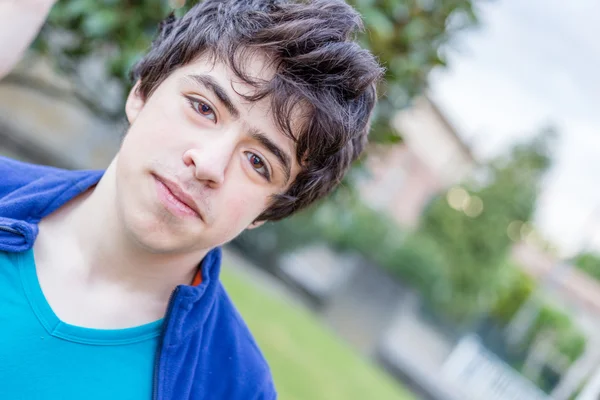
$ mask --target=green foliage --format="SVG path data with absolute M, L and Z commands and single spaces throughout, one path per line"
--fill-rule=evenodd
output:
M 387 215 L 366 206 L 359 200 L 345 192 L 337 192 L 333 198 L 323 202 L 318 206 L 276 223 L 270 223 L 254 231 L 243 234 L 238 244 L 244 247 L 246 251 L 258 259 L 271 259 L 270 251 L 279 254 L 314 243 L 326 243 L 338 251 L 357 253 L 370 262 L 381 267 L 400 280 L 412 286 L 422 294 L 427 302 L 437 307 L 441 307 L 448 302 L 451 294 L 448 284 L 448 267 L 438 246 L 431 238 L 420 235 L 408 235 Z M 265 250 L 265 243 L 269 243 L 269 248 Z
M 331 199 L 323 202 L 317 207 L 310 209 L 291 218 L 274 224 L 267 224 L 266 228 L 277 232 L 278 241 L 281 245 L 277 246 L 278 250 L 297 246 L 301 244 L 324 241 L 341 251 L 355 251 L 361 253 L 368 259 L 376 263 L 384 263 L 392 258 L 389 254 L 391 249 L 401 243 L 403 234 L 399 227 L 385 215 L 375 211 L 365 206 L 348 192 L 339 192 Z
M 466 202 L 477 200 L 482 206 L 482 211 L 477 214 L 468 213 L 464 208 L 451 207 L 446 197 L 439 197 L 432 202 L 423 216 L 420 232 L 430 237 L 437 242 L 449 266 L 449 277 L 452 290 L 452 299 L 449 307 L 458 319 L 468 319 L 488 310 L 492 306 L 498 287 L 503 267 L 511 242 L 507 232 L 508 225 L 514 221 L 528 221 L 533 213 L 541 179 L 550 164 L 550 153 L 549 146 L 554 134 L 552 130 L 545 130 L 533 140 L 515 146 L 508 154 L 493 161 L 488 168 L 486 182 L 478 184 L 474 182 L 467 186 Z
M 542 333 L 546 333 L 552 335 L 556 348 L 567 357 L 570 362 L 574 362 L 585 350 L 586 341 L 585 337 L 573 323 L 568 314 L 550 305 L 547 304 L 542 306 L 535 322 L 529 334 L 527 343 L 531 343 L 535 337 Z
M 450 40 L 457 31 L 475 24 L 476 17 L 470 0 L 350 0 L 351 4 L 356 7 L 363 16 L 367 32 L 359 38 L 363 45 L 371 49 L 388 70 L 380 91 L 383 95 L 373 122 L 372 140 L 377 142 L 396 143 L 400 138 L 391 127 L 390 122 L 395 112 L 408 104 L 411 98 L 422 92 L 429 72 L 433 67 L 445 65 L 442 46 Z M 78 67 L 88 56 L 100 54 L 109 59 L 109 74 L 121 81 L 126 89 L 130 86 L 127 77 L 130 68 L 147 50 L 156 31 L 158 23 L 172 10 L 167 0 L 102 0 L 59 0 L 53 9 L 46 27 L 42 32 L 38 41 L 38 48 L 45 51 L 51 51 L 60 68 L 69 73 L 76 73 Z M 58 46 L 52 39 L 56 30 L 68 33 L 71 40 Z M 197 1 L 188 1 L 185 7 L 178 10 L 179 15 Z M 113 108 L 122 111 L 122 106 Z M 113 117 L 121 117 L 119 113 Z
M 503 284 L 498 287 L 497 297 L 496 301 L 490 310 L 490 316 L 504 326 L 508 325 L 515 315 L 532 294 L 536 286 L 536 282 L 528 274 L 524 273 L 520 267 L 511 263 L 505 266 L 508 277 Z
M 409 284 L 421 292 L 430 303 L 439 306 L 446 303 L 450 295 L 447 283 L 447 275 L 448 267 L 436 243 L 428 237 L 421 235 L 406 235 L 390 217 L 384 213 L 371 209 L 357 200 L 349 200 L 345 207 L 340 207 L 339 203 L 330 202 L 326 203 L 316 212 L 315 219 L 318 223 L 318 229 L 323 235 L 323 239 L 342 251 L 354 251 L 360 253 L 363 257 L 380 266 L 402 281 Z
M 575 266 L 586 273 L 595 278 L 600 280 L 600 255 L 593 253 L 582 253 L 576 257 L 575 262 Z
M 418 290 L 429 305 L 442 310 L 446 309 L 452 295 L 452 289 L 449 283 L 449 267 L 438 244 L 429 237 L 417 234 L 408 236 L 401 244 L 395 246 L 385 254 L 388 258 L 381 264 L 396 276 Z
M 515 316 L 527 302 L 538 301 L 537 314 L 525 337 L 517 347 L 507 347 L 509 343 L 503 342 L 504 351 L 508 350 L 512 359 L 513 366 L 518 370 L 522 370 L 527 353 L 531 350 L 534 341 L 544 335 L 550 337 L 555 349 L 566 357 L 567 361 L 571 364 L 583 354 L 586 344 L 586 338 L 567 313 L 553 306 L 548 302 L 533 296 L 536 284 L 535 280 L 523 271 L 521 266 L 511 263 L 505 264 L 507 278 L 499 289 L 498 297 L 488 316 L 505 332 Z M 551 374 L 542 373 L 537 383 L 543 390 L 550 390 L 554 386 Z
M 156 31 L 159 22 L 172 11 L 167 0 L 146 0 L 142 1 L 106 0 L 101 1 L 89 0 L 59 0 L 52 10 L 46 27 L 42 32 L 39 42 L 40 48 L 48 50 L 52 45 L 52 29 L 69 33 L 72 40 L 62 46 L 58 47 L 53 55 L 58 57 L 59 66 L 70 72 L 87 57 L 102 52 L 110 57 L 110 73 L 128 84 L 126 80 L 130 68 L 147 50 Z
M 378 106 L 377 115 L 374 120 L 372 137 L 375 142 L 392 142 L 397 136 L 390 125 L 390 121 L 397 110 L 408 105 L 413 97 L 422 92 L 425 87 L 428 74 L 434 67 L 444 67 L 446 63 L 443 47 L 461 30 L 476 25 L 477 21 L 472 0 L 350 0 L 350 4 L 356 7 L 363 17 L 367 31 L 361 40 L 380 60 L 387 69 L 385 80 L 380 91 L 384 95 Z

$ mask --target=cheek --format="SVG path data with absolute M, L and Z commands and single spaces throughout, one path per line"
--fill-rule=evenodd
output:
M 172 149 L 176 144 L 168 127 L 163 124 L 159 119 L 153 124 L 151 118 L 147 120 L 137 119 L 129 129 L 124 138 L 119 151 L 120 163 L 133 173 L 139 173 L 140 168 L 144 169 L 149 165 L 165 163 L 164 154 L 169 154 L 173 151 Z
M 165 115 L 158 114 L 161 112 L 153 113 L 154 110 L 146 110 L 150 112 L 143 114 L 142 118 L 138 119 L 131 128 L 132 139 L 136 142 L 135 144 L 141 148 L 162 148 L 174 139 L 172 132 L 177 130 L 177 125 Z
M 160 146 L 173 137 L 173 132 L 178 130 L 178 126 L 185 120 L 184 111 L 176 96 L 171 95 L 168 87 L 164 87 L 161 85 L 148 100 L 136 118 L 131 125 L 130 131 L 137 145 L 148 147 L 155 147 Z
M 220 210 L 222 214 L 227 216 L 226 218 L 230 224 L 240 227 L 244 229 L 256 219 L 264 210 L 267 204 L 268 194 L 256 189 L 256 187 L 249 187 L 245 190 L 237 191 L 228 197 L 228 200 L 224 203 L 224 207 Z
M 218 241 L 217 246 L 230 241 L 236 237 L 246 229 L 256 218 L 261 213 L 257 210 L 257 199 L 248 199 L 238 195 L 236 196 L 227 196 L 226 200 L 220 202 L 221 206 L 215 216 L 216 219 L 212 227 L 212 235 L 213 239 Z
M 255 218 L 257 214 L 256 210 L 260 208 L 255 205 L 257 203 L 257 199 L 244 199 L 244 196 L 237 196 L 232 198 L 227 207 L 226 213 L 228 212 L 232 221 L 239 221 L 239 225 L 245 225 L 251 223 Z

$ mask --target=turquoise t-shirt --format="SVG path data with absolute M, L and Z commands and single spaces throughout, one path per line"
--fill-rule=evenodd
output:
M 22 400 L 93 400 L 98 399 L 121 400 L 151 399 L 154 362 L 162 320 L 134 328 L 115 330 L 103 330 L 78 327 L 61 322 L 46 301 L 37 278 L 33 250 L 22 253 L 10 253 L 0 252 L 0 399 Z

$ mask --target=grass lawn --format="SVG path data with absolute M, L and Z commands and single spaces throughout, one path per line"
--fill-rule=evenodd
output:
M 289 302 L 267 293 L 244 279 L 244 275 L 231 269 L 224 268 L 221 279 L 256 338 L 270 364 L 281 400 L 411 400 L 416 398 L 382 371 L 359 356 L 332 334 L 310 313 Z

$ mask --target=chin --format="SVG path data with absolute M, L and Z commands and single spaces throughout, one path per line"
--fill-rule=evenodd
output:
M 166 232 L 153 232 L 143 231 L 141 232 L 130 232 L 130 234 L 139 247 L 150 253 L 161 254 L 167 254 L 182 253 L 198 250 L 203 247 L 200 246 L 201 240 L 190 242 L 191 234 L 184 237 L 177 235 L 170 234 Z
M 153 253 L 169 253 L 181 251 L 181 249 L 187 247 L 191 234 L 184 232 L 178 227 L 156 218 L 152 213 L 129 213 L 125 212 L 123 215 L 123 228 L 131 241 L 146 251 Z
M 135 243 L 146 251 L 153 253 L 169 253 L 175 251 L 179 246 L 178 242 L 168 235 L 161 232 L 153 232 L 146 230 L 141 230 L 130 227 L 127 227 L 128 234 Z

